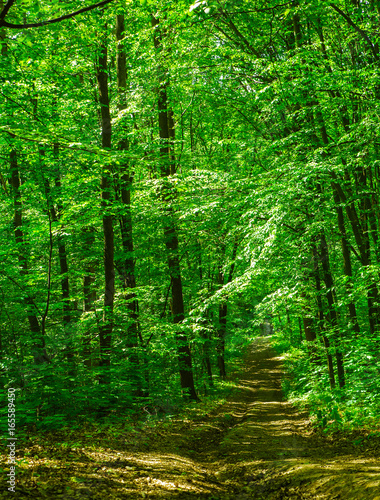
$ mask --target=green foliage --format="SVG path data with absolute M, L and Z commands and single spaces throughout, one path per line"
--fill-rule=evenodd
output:
M 373 379 L 373 375 L 376 371 L 376 362 L 370 357 L 368 366 L 364 367 L 361 361 L 363 354 L 359 345 L 352 354 L 351 363 L 346 367 L 350 377 L 347 386 L 344 391 L 337 389 L 331 391 L 326 371 L 323 366 L 316 367 L 310 363 L 307 346 L 291 347 L 284 337 L 280 336 L 276 341 L 276 347 L 283 352 L 286 352 L 284 361 L 288 377 L 283 381 L 282 386 L 286 397 L 303 409 L 307 409 L 312 417 L 313 423 L 327 432 L 339 430 L 352 430 L 358 428 L 373 428 L 378 420 L 380 408 L 380 394 L 376 383 Z

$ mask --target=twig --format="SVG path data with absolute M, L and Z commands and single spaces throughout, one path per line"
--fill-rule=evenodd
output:
M 64 15 L 57 18 L 52 19 L 36 23 L 31 23 L 17 24 L 9 23 L 4 20 L 9 10 L 12 6 L 15 0 L 9 0 L 0 15 L 0 27 L 2 26 L 7 27 L 11 29 L 26 29 L 35 27 L 39 27 L 55 23 L 71 18 L 80 14 L 94 9 L 105 5 L 112 2 L 114 0 L 105 0 L 96 4 L 83 8 L 69 14 Z

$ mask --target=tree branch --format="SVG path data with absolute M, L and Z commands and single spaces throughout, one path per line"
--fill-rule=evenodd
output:
M 347 22 L 367 43 L 376 61 L 380 60 L 379 59 L 377 52 L 369 37 L 366 32 L 356 25 L 348 15 L 333 3 L 330 3 L 331 8 L 333 9 L 341 15 Z
M 15 0 L 9 0 L 7 4 L 4 8 L 0 15 L 0 27 L 6 27 L 12 29 L 24 29 L 43 26 L 55 23 L 71 18 L 80 14 L 94 9 L 105 5 L 114 1 L 115 0 L 104 0 L 98 3 L 78 10 L 69 14 L 67 14 L 57 18 L 36 23 L 16 24 L 6 22 L 4 19 Z
M 220 20 L 229 27 L 236 36 L 238 40 L 235 40 L 231 37 L 219 26 L 217 24 L 213 23 L 216 28 L 220 31 L 229 39 L 237 44 L 243 49 L 244 47 L 252 54 L 259 58 L 260 56 L 258 52 L 247 40 L 244 36 L 238 29 L 232 20 L 227 12 L 221 10 L 221 16 Z
M 5 6 L 0 14 L 0 21 L 4 20 L 10 9 L 12 7 L 16 0 L 8 0 L 7 4 Z
M 42 314 L 37 305 L 33 299 L 19 283 L 13 278 L 4 271 L 1 270 L 0 273 L 10 280 L 12 282 L 25 293 L 26 297 L 30 300 L 31 303 L 35 308 L 38 313 L 38 314 L 42 316 Z

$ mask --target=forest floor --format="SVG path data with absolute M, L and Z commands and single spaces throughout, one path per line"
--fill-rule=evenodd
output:
M 238 387 L 228 398 L 226 403 L 192 418 L 159 423 L 111 436 L 103 430 L 98 435 L 84 430 L 68 436 L 58 432 L 31 438 L 23 449 L 16 476 L 16 493 L 7 493 L 5 471 L 0 484 L 1 489 L 0 498 L 75 499 L 191 499 L 228 500 L 333 499 L 380 500 L 380 463 L 379 459 L 380 437 L 370 438 L 364 431 L 351 434 L 335 434 L 329 437 L 313 429 L 307 416 L 282 398 L 281 381 L 283 374 L 281 357 L 273 351 L 268 338 L 258 338 L 249 348 L 242 370 L 239 374 Z M 6 468 L 4 455 L 1 467 Z

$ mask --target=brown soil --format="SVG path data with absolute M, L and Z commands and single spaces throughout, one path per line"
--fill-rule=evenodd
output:
M 271 349 L 267 338 L 258 338 L 249 349 L 238 388 L 225 404 L 197 418 L 169 423 L 114 436 L 91 436 L 64 450 L 52 441 L 42 441 L 42 446 L 34 441 L 28 448 L 27 458 L 18 465 L 16 494 L 6 492 L 5 479 L 3 477 L 1 498 L 104 499 L 187 499 L 232 500 L 329 499 L 380 500 L 380 480 L 379 439 L 365 440 L 366 445 L 358 446 L 353 445 L 353 436 L 346 435 L 327 437 L 313 430 L 307 416 L 282 399 L 281 385 L 282 371 L 281 358 Z M 54 439 L 63 441 L 65 437 L 56 435 Z

